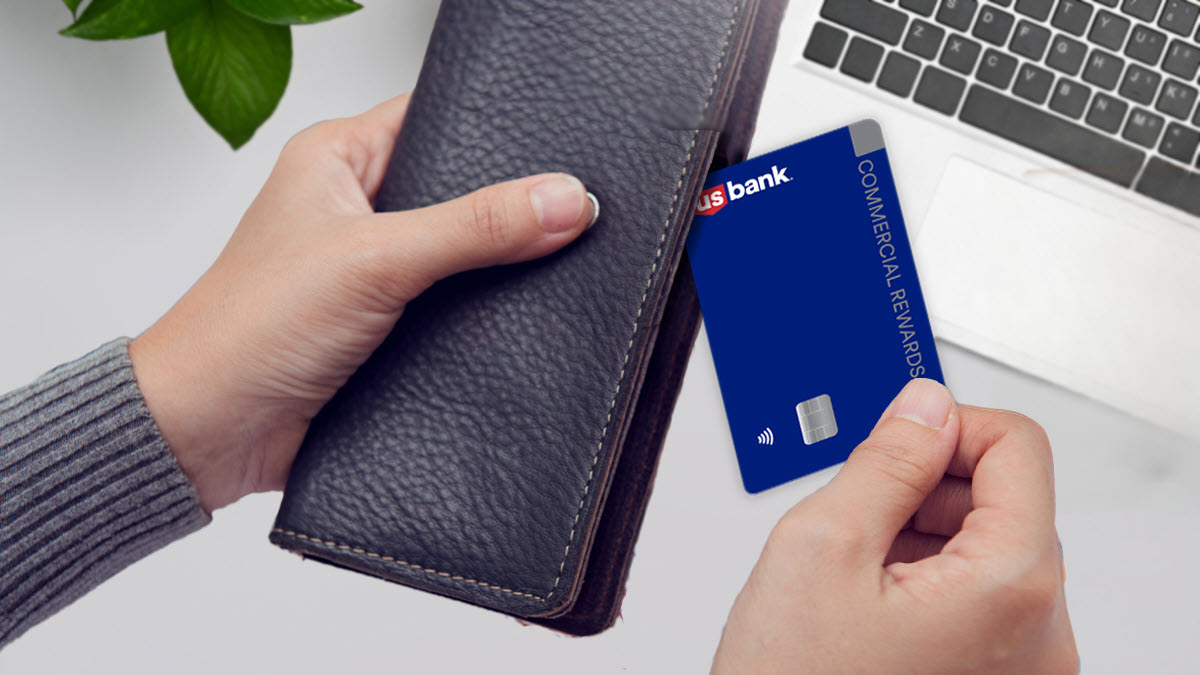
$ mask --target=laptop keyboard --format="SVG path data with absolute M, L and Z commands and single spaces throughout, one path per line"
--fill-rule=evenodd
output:
M 1197 77 L 1200 72 L 1200 3 L 1174 0 L 826 0 L 804 50 L 805 58 L 885 91 L 1031 149 L 1196 216 L 1200 216 L 1200 112 Z

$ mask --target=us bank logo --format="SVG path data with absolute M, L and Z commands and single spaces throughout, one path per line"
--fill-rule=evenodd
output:
M 724 184 L 706 190 L 702 192 L 695 212 L 698 215 L 712 215 L 719 211 L 726 205 L 727 201 Z
M 774 164 L 769 173 L 741 182 L 730 181 L 703 191 L 698 201 L 695 215 L 714 215 L 730 202 L 752 195 L 790 181 L 791 179 L 786 175 L 787 167 L 780 168 Z

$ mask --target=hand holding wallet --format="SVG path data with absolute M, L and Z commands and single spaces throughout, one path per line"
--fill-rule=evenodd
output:
M 668 422 L 700 320 L 689 268 L 680 264 L 688 225 L 708 167 L 741 160 L 748 145 L 783 3 L 772 0 L 735 0 L 538 3 L 527 1 L 447 2 L 441 7 L 416 90 L 376 203 L 377 211 L 416 209 L 456 197 L 488 184 L 535 173 L 560 170 L 581 178 L 602 204 L 600 222 L 564 250 L 533 262 L 464 273 L 438 283 L 408 306 L 391 335 L 314 420 L 293 468 L 270 541 L 312 558 L 476 604 L 575 634 L 598 633 L 614 623 Z

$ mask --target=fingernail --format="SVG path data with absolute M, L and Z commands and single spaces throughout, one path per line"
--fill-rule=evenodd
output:
M 555 174 L 542 179 L 530 188 L 530 199 L 533 210 L 543 231 L 551 234 L 569 231 L 577 226 L 588 199 L 584 185 L 576 178 L 566 174 Z
M 899 417 L 911 420 L 929 428 L 940 429 L 945 426 L 954 404 L 951 394 L 944 386 L 933 380 L 922 378 L 910 381 L 902 390 L 889 407 L 885 417 Z
M 592 192 L 588 191 L 586 194 L 591 206 L 591 215 L 587 227 L 591 227 L 597 221 L 600 214 L 600 205 L 598 199 Z

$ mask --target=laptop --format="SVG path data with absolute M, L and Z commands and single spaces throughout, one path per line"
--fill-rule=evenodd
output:
M 1200 440 L 1200 294 L 1200 4 L 1174 0 L 791 0 L 783 22 L 751 152 L 754 156 L 867 117 L 882 125 L 936 336 Z

